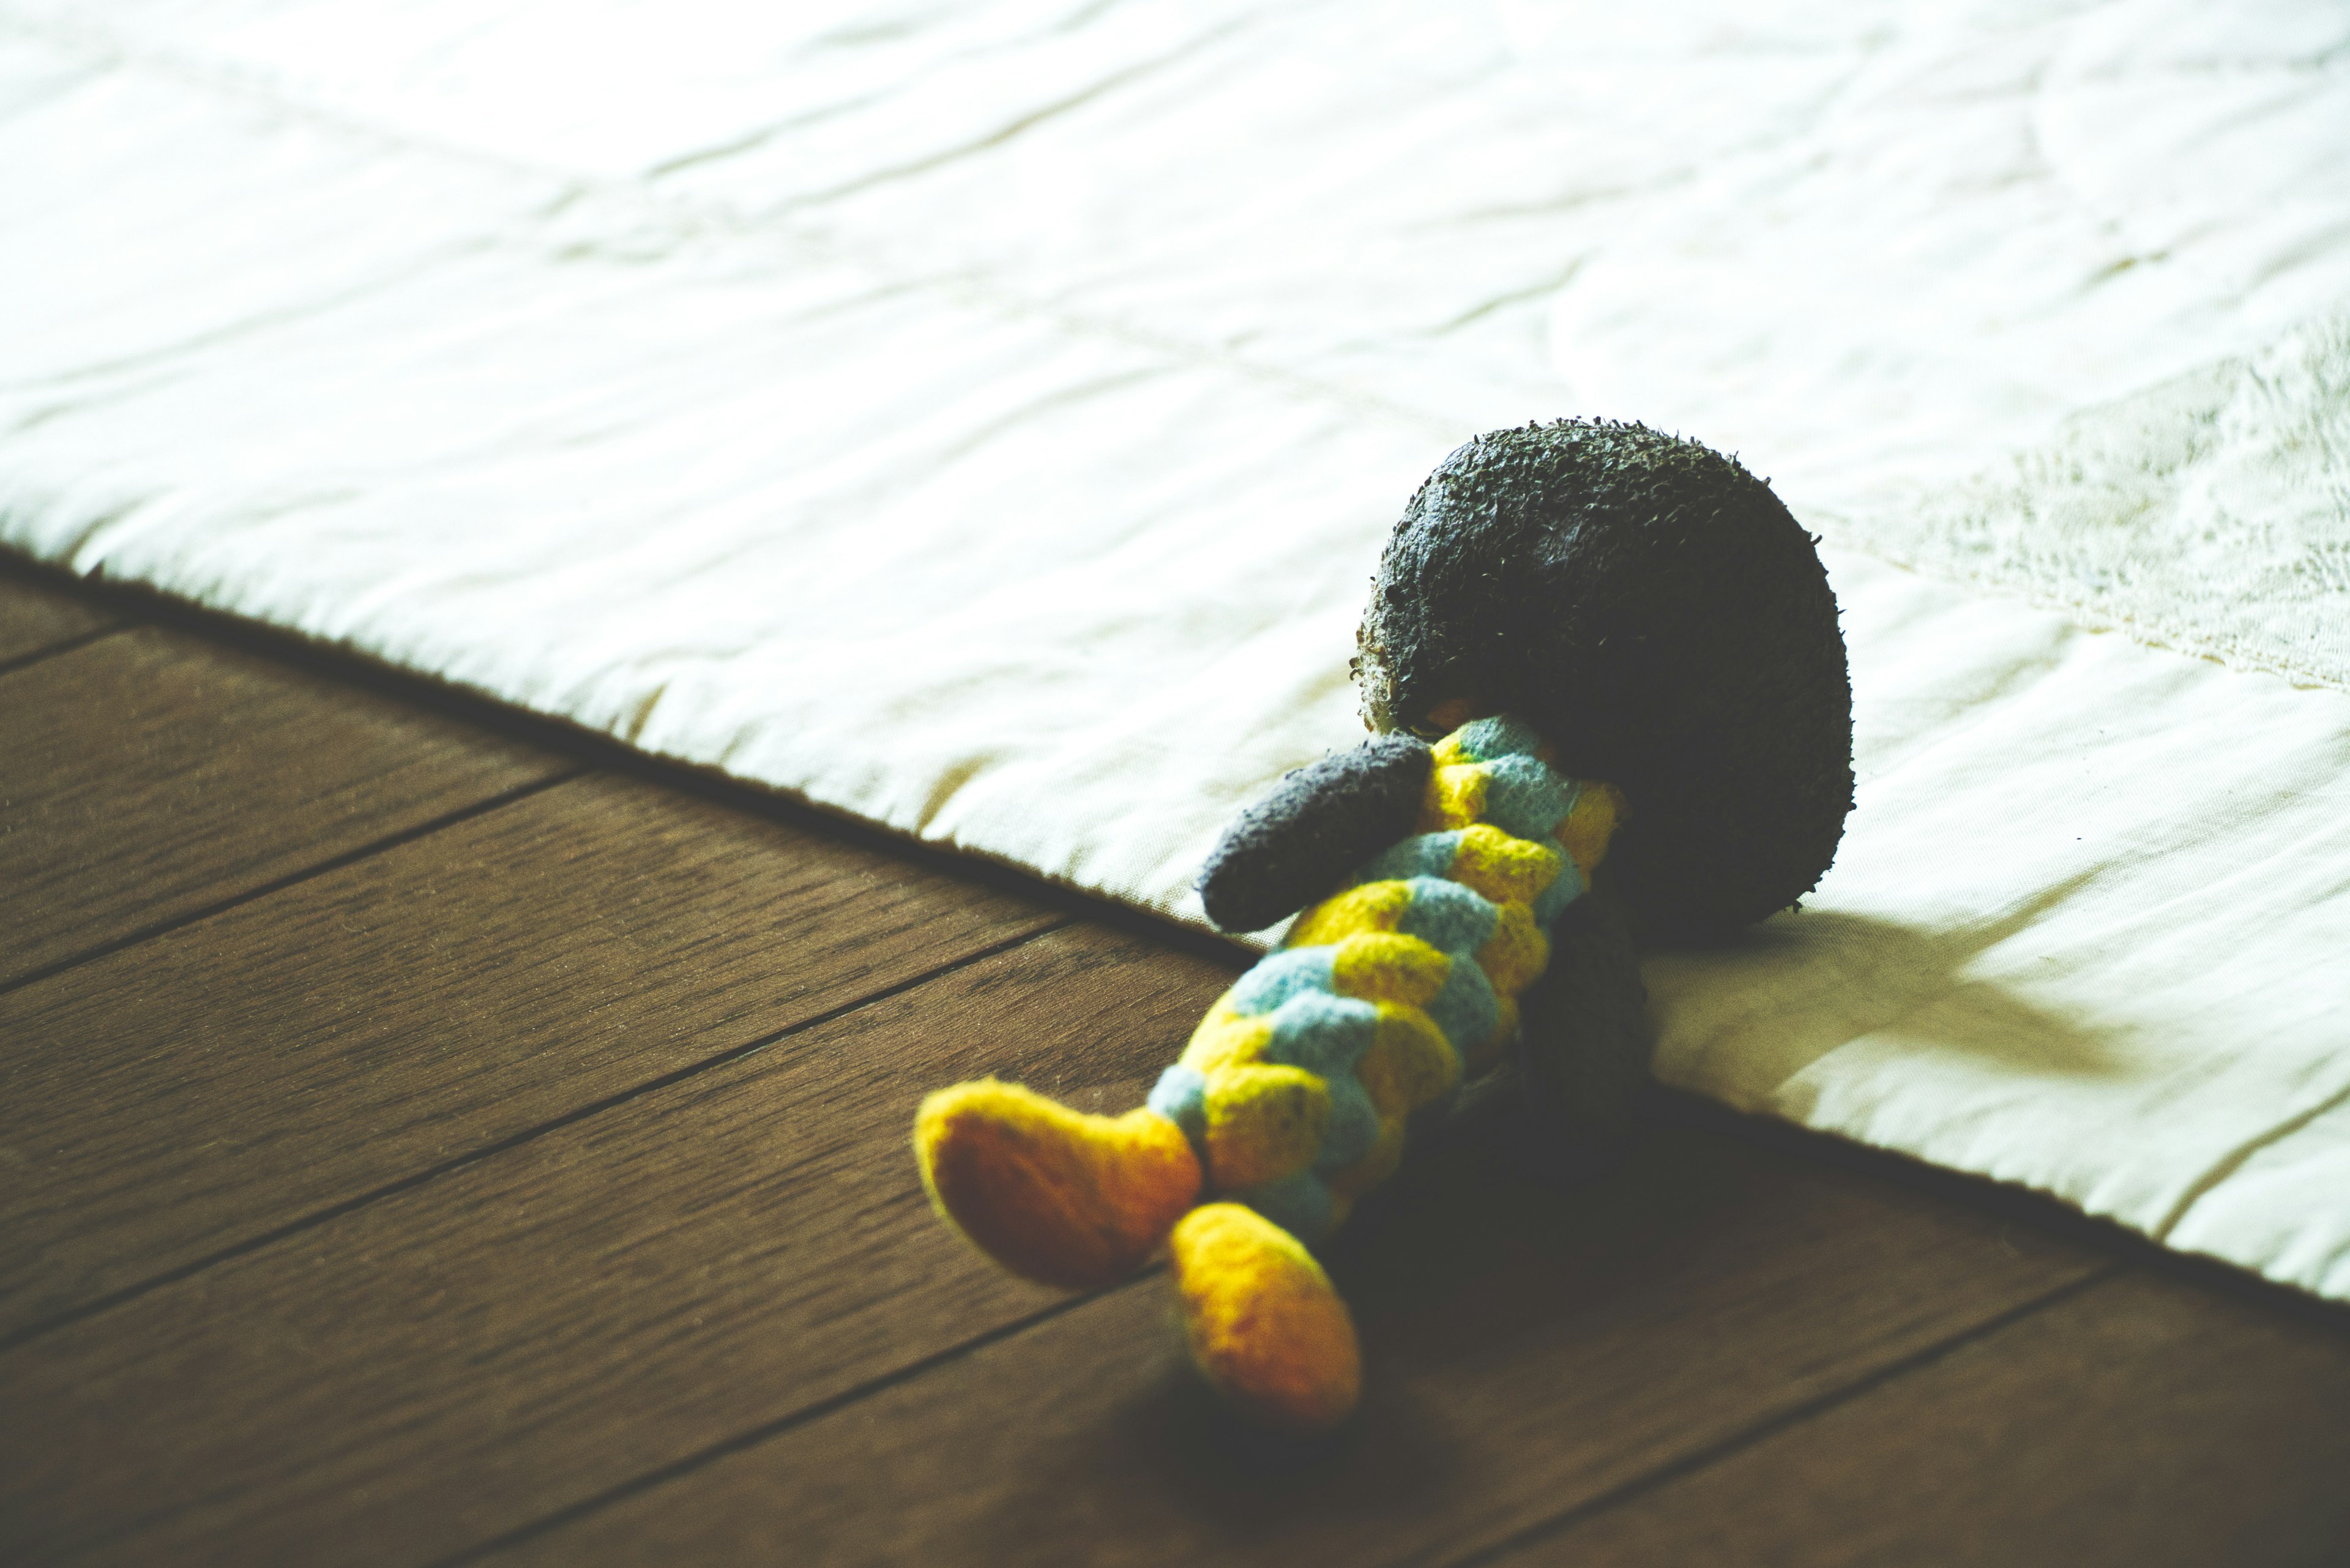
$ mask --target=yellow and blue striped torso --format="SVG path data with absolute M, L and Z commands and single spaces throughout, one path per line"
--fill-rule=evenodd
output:
M 1531 728 L 1502 716 L 1467 723 L 1438 744 L 1416 833 L 1359 867 L 1347 888 L 1298 915 L 1284 945 L 1250 970 L 1209 1010 L 1179 1063 L 1163 1075 L 1149 1104 L 1184 1128 L 1201 1158 L 1213 1190 L 1249 1205 L 1311 1243 L 1336 1229 L 1357 1197 L 1391 1173 L 1401 1156 L 1409 1116 L 1491 1064 L 1517 1028 L 1517 998 L 1546 968 L 1551 922 L 1585 890 L 1623 811 L 1613 786 L 1569 779 L 1554 769 Z

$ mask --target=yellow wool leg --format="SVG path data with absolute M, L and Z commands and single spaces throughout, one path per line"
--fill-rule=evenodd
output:
M 1199 1194 L 1203 1176 L 1187 1138 L 1171 1121 L 1143 1108 L 1116 1118 L 1082 1114 L 1015 1085 L 985 1079 L 935 1092 L 925 1099 L 917 1116 L 914 1142 L 924 1183 L 939 1212 L 978 1247 L 1014 1273 L 1049 1284 L 1082 1290 L 1114 1282 L 1145 1262 Z
M 1349 1314 L 1319 1265 L 1290 1233 L 1242 1205 L 1219 1201 L 1191 1211 L 1175 1227 L 1169 1244 L 1185 1329 L 1193 1358 L 1211 1385 L 1246 1417 L 1265 1426 L 1295 1432 L 1315 1432 L 1334 1426 L 1353 1409 L 1360 1390 L 1359 1352 Z

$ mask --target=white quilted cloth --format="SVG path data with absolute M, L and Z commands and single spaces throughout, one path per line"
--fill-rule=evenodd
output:
M 1171 912 L 1220 824 L 1281 770 L 1352 740 L 1351 626 L 1387 529 L 1424 471 L 1470 432 L 1570 412 L 1638 417 L 1741 452 L 1832 545 L 1857 686 L 1861 791 L 1844 853 L 1817 898 L 1732 948 L 1651 964 L 1667 1077 L 1739 1105 L 2044 1190 L 2176 1244 L 2350 1299 L 2350 12 L 2319 0 L 1742 5 L 1075 0 L 0 0 L 0 543 L 297 629 L 940 841 Z

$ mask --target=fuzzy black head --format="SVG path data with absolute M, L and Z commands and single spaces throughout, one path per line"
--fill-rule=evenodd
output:
M 1565 771 L 1622 786 L 1631 809 L 1607 860 L 1615 885 L 1651 938 L 1697 938 L 1762 919 L 1809 892 L 1830 864 L 1852 801 L 1850 683 L 1835 605 L 1812 540 L 1762 481 L 1706 447 L 1636 425 L 1565 421 L 1482 435 L 1449 455 L 1414 496 L 1388 545 L 1358 636 L 1364 711 L 1374 729 L 1439 732 L 1447 704 L 1520 713 L 1550 739 Z

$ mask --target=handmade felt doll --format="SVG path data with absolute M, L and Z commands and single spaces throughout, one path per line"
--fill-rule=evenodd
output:
M 1518 1142 L 1560 1171 L 1605 1163 L 1626 1141 L 1649 1051 L 1635 944 L 1712 935 L 1784 909 L 1814 885 L 1831 859 L 1852 799 L 1850 690 L 1834 599 L 1813 545 L 1763 482 L 1710 449 L 1635 425 L 1567 421 L 1482 435 L 1449 456 L 1416 494 L 1389 542 L 1359 633 L 1356 669 L 1372 740 L 1293 774 L 1227 832 L 1200 879 L 1207 917 L 1227 931 L 1258 930 L 1296 914 L 1283 941 L 1213 1006 L 1142 1106 L 1116 1118 L 1081 1114 L 1014 1085 L 987 1079 L 933 1093 L 917 1115 L 915 1149 L 939 1212 L 1008 1270 L 1066 1289 L 1107 1285 L 1167 1249 L 1192 1356 L 1211 1384 L 1250 1419 L 1297 1432 L 1331 1427 L 1354 1407 L 1361 1376 L 1352 1320 L 1311 1252 L 1442 1118 L 1503 1116 Z

